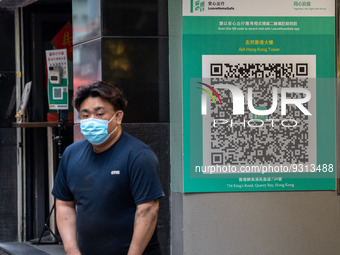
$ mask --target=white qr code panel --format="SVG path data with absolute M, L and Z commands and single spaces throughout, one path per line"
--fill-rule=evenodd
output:
M 274 165 L 305 164 L 316 163 L 316 55 L 203 55 L 202 60 L 202 82 L 214 88 L 221 100 L 216 99 L 215 103 L 211 97 L 205 95 L 207 99 L 205 113 L 202 108 L 203 142 L 203 165 L 235 165 L 239 167 L 243 165 L 253 165 L 270 164 Z M 297 105 L 291 104 L 286 104 L 286 115 L 282 115 L 283 110 L 281 105 L 283 88 L 291 89 L 300 88 L 310 91 L 311 99 L 300 107 L 305 107 L 311 115 L 305 115 Z M 226 85 L 236 86 L 243 93 L 244 97 L 243 114 L 233 114 L 234 106 L 233 92 Z M 248 104 L 249 97 L 255 109 L 264 110 L 271 109 L 275 98 L 278 106 L 271 114 L 260 116 L 250 111 Z M 292 99 L 302 99 L 307 96 L 303 93 L 287 93 L 286 97 Z M 202 89 L 202 105 L 205 92 Z M 248 92 L 250 88 L 252 92 L 251 98 Z M 275 87 L 277 90 L 276 99 L 274 91 Z

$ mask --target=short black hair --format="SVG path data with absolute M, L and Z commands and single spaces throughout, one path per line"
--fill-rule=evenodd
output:
M 127 105 L 127 101 L 123 94 L 123 92 L 118 88 L 106 82 L 101 81 L 97 81 L 87 86 L 79 86 L 76 94 L 74 100 L 74 107 L 79 111 L 81 105 L 83 101 L 89 97 L 100 97 L 106 100 L 113 106 L 115 111 L 121 110 L 124 111 Z

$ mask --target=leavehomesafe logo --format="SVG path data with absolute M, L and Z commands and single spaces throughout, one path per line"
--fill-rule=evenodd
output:
M 208 0 L 210 1 L 195 0 L 191 0 L 190 12 L 192 13 L 197 12 L 203 12 L 207 10 L 216 11 L 230 10 L 234 10 L 234 7 L 227 6 L 227 5 L 226 1 L 222 0 L 218 1 L 214 1 Z
M 288 113 L 287 106 L 290 105 L 295 109 L 299 109 L 304 115 L 309 116 L 313 115 L 309 111 L 303 104 L 307 103 L 311 100 L 311 95 L 310 91 L 304 88 L 295 87 L 291 88 L 286 87 L 279 89 L 276 87 L 272 87 L 272 98 L 271 107 L 269 108 L 262 106 L 254 106 L 253 101 L 253 89 L 248 86 L 247 93 L 247 108 L 253 115 L 253 119 L 237 124 L 245 126 L 247 123 L 249 127 L 262 127 L 268 122 L 273 128 L 279 121 L 283 127 L 294 127 L 298 125 L 298 121 L 294 119 L 269 119 L 267 116 L 275 112 L 278 106 L 278 95 L 280 91 L 281 107 L 280 115 L 285 117 Z M 196 82 L 202 85 L 202 87 L 196 87 L 202 91 L 201 104 L 201 115 L 207 115 L 208 107 L 213 107 L 213 104 L 208 104 L 208 94 L 214 103 L 215 107 L 221 107 L 226 106 L 222 103 L 221 96 L 213 86 L 202 82 Z M 242 90 L 235 85 L 223 84 L 223 90 L 229 90 L 232 98 L 232 111 L 231 116 L 239 115 L 245 115 L 245 96 Z M 236 125 L 233 119 L 224 119 L 214 118 L 212 122 L 214 127 L 227 124 L 231 126 Z M 305 95 L 301 98 L 289 98 L 296 94 Z M 219 100 L 219 105 L 215 99 L 215 96 Z M 225 115 L 230 115 L 230 113 L 226 113 Z

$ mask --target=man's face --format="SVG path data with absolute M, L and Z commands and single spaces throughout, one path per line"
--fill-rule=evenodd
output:
M 100 97 L 88 97 L 81 103 L 79 111 L 80 119 L 94 118 L 106 120 L 110 120 L 116 112 L 115 111 L 113 107 L 107 100 L 103 99 Z M 115 117 L 109 124 L 108 129 L 108 133 L 110 133 L 117 125 L 121 124 L 122 111 L 117 111 L 117 113 Z

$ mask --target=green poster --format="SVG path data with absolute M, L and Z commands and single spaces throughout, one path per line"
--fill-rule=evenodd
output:
M 252 191 L 335 190 L 336 155 L 335 130 L 335 12 L 333 1 L 271 1 L 263 0 L 245 4 L 240 1 L 203 1 L 183 0 L 183 52 L 183 158 L 184 192 L 227 192 Z

